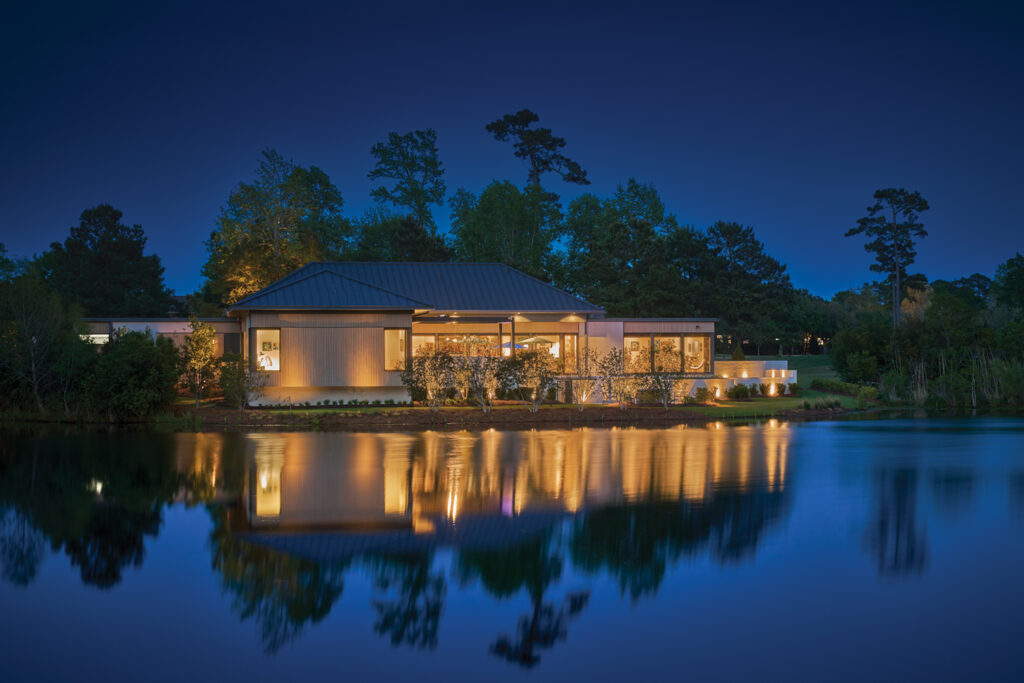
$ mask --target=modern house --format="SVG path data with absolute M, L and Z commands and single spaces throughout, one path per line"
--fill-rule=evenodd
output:
M 222 349 L 237 348 L 270 374 L 264 404 L 362 400 L 409 400 L 400 375 L 414 356 L 438 349 L 465 356 L 499 356 L 525 349 L 549 353 L 565 377 L 592 375 L 588 359 L 621 348 L 627 373 L 670 372 L 694 381 L 683 384 L 690 393 L 701 385 L 721 391 L 734 383 L 796 382 L 784 361 L 750 362 L 714 362 L 715 318 L 606 318 L 603 309 L 508 266 L 495 263 L 316 262 L 307 265 L 232 305 L 215 326 Z M 152 321 L 151 328 L 158 334 L 186 335 L 187 321 Z M 121 326 L 121 320 L 94 321 L 93 333 L 102 334 Z M 135 320 L 127 323 L 136 328 L 146 322 Z

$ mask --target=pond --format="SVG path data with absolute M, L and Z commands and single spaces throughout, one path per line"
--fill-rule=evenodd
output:
M 336 680 L 583 680 L 588 679 L 1019 680 L 1024 674 L 1019 638 L 1024 612 L 1024 421 L 1012 417 L 698 426 L 639 429 L 392 433 L 140 433 L 0 434 L 0 671 L 2 680 Z

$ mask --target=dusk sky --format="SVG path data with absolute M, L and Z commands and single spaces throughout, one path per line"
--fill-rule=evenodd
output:
M 585 190 L 605 196 L 630 177 L 653 184 L 681 223 L 704 227 L 721 218 L 751 225 L 770 253 L 786 264 L 795 286 L 826 296 L 873 278 L 862 238 L 843 238 L 880 187 L 918 189 L 933 207 L 922 217 L 929 232 L 911 269 L 939 279 L 986 273 L 1024 247 L 1024 125 L 1024 6 L 1016 2 L 806 3 L 465 3 L 173 3 L 101 2 L 6 4 L 0 27 L 0 150 L 4 167 L 0 191 L 0 240 L 14 256 L 31 256 L 66 236 L 82 210 L 106 201 L 146 229 L 149 251 L 164 260 L 167 285 L 183 295 L 199 286 L 206 240 L 233 186 L 251 179 L 261 149 L 273 148 L 297 163 L 322 167 L 342 192 L 348 217 L 370 208 L 370 147 L 391 132 L 435 127 L 450 194 L 461 186 L 478 192 L 494 178 L 525 182 L 526 167 L 483 129 L 486 123 L 526 107 L 569 143 L 564 151 L 586 169 L 593 184 L 586 189 L 546 180 L 565 202 Z M 448 226 L 448 207 L 436 209 L 440 225 Z

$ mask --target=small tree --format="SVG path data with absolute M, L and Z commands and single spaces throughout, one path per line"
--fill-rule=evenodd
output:
M 62 343 L 60 349 L 55 367 L 55 375 L 61 396 L 65 414 L 71 416 L 73 400 L 79 391 L 82 378 L 87 375 L 90 364 L 95 361 L 97 354 L 96 348 L 81 336 L 88 331 L 81 323 L 77 329 L 73 328 L 68 330 Z
M 240 354 L 228 353 L 221 359 L 220 368 L 220 387 L 226 402 L 240 411 L 257 399 L 265 395 L 265 389 L 269 380 L 269 374 L 248 361 L 246 361 Z
M 673 402 L 676 384 L 679 379 L 678 373 L 655 372 L 645 376 L 645 383 L 644 389 L 651 392 L 667 412 L 668 405 Z
M 91 364 L 89 373 L 83 380 L 83 388 L 90 407 L 95 413 L 105 413 L 114 421 L 128 416 L 146 417 L 171 404 L 174 399 L 179 376 L 179 355 L 173 343 L 168 337 L 154 337 L 147 333 L 128 331 L 119 334 L 104 345 L 97 360 Z
M 472 359 L 464 356 L 451 357 L 453 362 L 452 375 L 453 384 L 460 398 L 464 402 L 469 401 L 471 397 L 473 375 L 474 369 Z
M 467 365 L 470 369 L 469 380 L 469 396 L 479 404 L 485 414 L 492 409 L 495 396 L 502 383 L 501 370 L 501 362 L 498 358 L 488 357 L 473 357 L 468 359 Z
M 511 385 L 515 387 L 530 412 L 537 412 L 544 399 L 546 392 L 556 383 L 557 369 L 550 354 L 538 351 L 529 351 L 519 353 L 504 360 L 503 365 L 503 370 Z
M 215 380 L 217 365 L 215 355 L 216 349 L 215 332 L 213 326 L 202 322 L 194 314 L 190 319 L 191 335 L 186 338 L 182 354 L 183 376 L 184 382 L 195 400 L 195 405 L 198 409 L 201 399 Z
M 430 409 L 436 413 L 444 401 L 448 390 L 455 386 L 455 362 L 451 355 L 444 351 L 436 351 L 429 354 L 414 356 L 406 371 L 402 372 L 402 382 L 411 392 L 422 391 L 425 395 Z
M 646 375 L 627 373 L 624 353 L 619 349 L 613 348 L 596 362 L 602 394 L 606 400 L 610 399 L 616 401 L 621 409 L 625 409 L 629 403 L 635 402 L 636 398 L 646 385 Z M 648 363 L 645 367 L 649 368 L 649 355 L 640 354 L 648 359 Z M 638 365 L 644 366 L 642 360 Z
M 586 372 L 598 373 L 599 359 L 594 349 L 587 348 L 579 352 L 578 366 L 581 374 L 566 380 L 565 395 L 575 405 L 579 411 L 583 412 L 584 406 L 589 400 L 600 388 L 600 377 L 595 375 L 587 376 Z

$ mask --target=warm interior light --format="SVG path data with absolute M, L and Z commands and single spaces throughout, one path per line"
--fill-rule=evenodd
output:
M 742 378 L 747 378 L 748 376 L 748 374 L 746 370 L 744 370 L 741 375 Z

